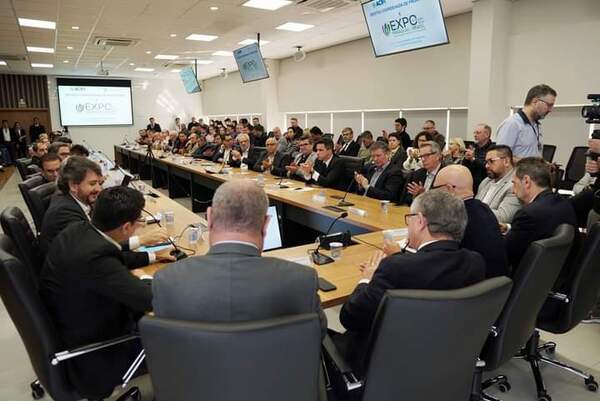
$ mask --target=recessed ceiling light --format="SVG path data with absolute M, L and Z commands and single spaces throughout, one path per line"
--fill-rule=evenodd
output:
M 314 25 L 305 24 L 293 22 L 288 22 L 286 23 L 281 25 L 275 28 L 278 30 L 283 30 L 296 32 L 300 32 L 314 27 Z
M 154 68 L 147 68 L 137 67 L 139 68 L 135 68 L 134 71 L 145 72 L 153 72 L 154 70 Z
M 176 55 L 167 55 L 159 54 L 154 57 L 155 59 L 164 60 L 174 60 L 180 57 Z
M 4 61 L 0 60 L 0 66 L 5 66 L 8 64 Z
M 170 72 L 177 73 L 181 71 L 181 69 L 171 69 Z
M 81 28 L 78 26 L 72 26 L 72 30 L 78 30 Z
M 206 65 L 214 63 L 214 61 L 210 60 L 197 60 L 197 64 Z M 193 62 L 192 63 L 193 65 Z
M 39 47 L 31 46 L 27 46 L 27 50 L 30 52 L 49 53 L 54 53 L 54 49 L 52 48 Z
M 70 62 L 68 61 L 70 60 L 64 60 L 63 63 L 65 63 L 65 64 Z
M 175 38 L 173 37 L 177 37 L 177 34 L 173 33 L 169 35 L 171 36 L 169 37 Z
M 144 52 L 147 54 L 151 54 L 153 52 L 149 51 Z
M 134 66 L 136 64 L 134 63 L 129 63 L 130 66 Z
M 212 55 L 215 56 L 231 57 L 233 56 L 233 52 L 228 51 L 224 51 L 220 50 L 219 51 L 213 52 Z
M 19 24 L 21 26 L 25 27 L 29 27 L 55 30 L 56 28 L 56 23 L 52 21 L 48 21 L 31 19 L 22 18 L 18 18 Z
M 212 6 L 209 8 L 211 11 L 215 11 L 219 10 L 219 7 L 215 6 Z
M 246 39 L 238 43 L 241 45 L 249 45 L 257 42 L 257 40 L 255 39 Z M 260 42 L 260 46 L 266 45 L 266 44 L 270 43 L 270 41 L 262 40 Z
M 73 50 L 73 47 L 71 46 L 67 46 L 68 51 L 69 50 Z
M 192 40 L 209 42 L 214 40 L 218 38 L 218 36 L 211 35 L 197 34 L 190 34 L 189 36 L 184 39 L 188 40 Z
M 250 0 L 241 5 L 243 6 L 273 11 L 288 5 L 292 3 L 292 1 L 286 0 Z
M 31 63 L 31 67 L 36 68 L 52 68 L 54 67 L 53 64 L 39 63 Z

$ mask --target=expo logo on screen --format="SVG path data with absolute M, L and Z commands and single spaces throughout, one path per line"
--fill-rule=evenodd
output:
M 382 30 L 385 35 L 388 36 L 392 34 L 402 34 L 409 31 L 422 29 L 424 20 L 418 17 L 414 14 L 408 16 L 400 16 L 387 22 L 382 25 Z
M 84 112 L 99 113 L 108 111 L 112 111 L 112 104 L 108 103 L 80 103 L 76 105 L 76 111 L 80 113 Z

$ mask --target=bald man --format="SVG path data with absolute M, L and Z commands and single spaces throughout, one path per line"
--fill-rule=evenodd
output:
M 444 190 L 463 200 L 467 211 L 468 223 L 460 247 L 481 253 L 486 263 L 486 278 L 509 275 L 507 257 L 501 232 L 498 226 L 496 217 L 488 206 L 479 200 L 474 198 L 473 187 L 473 178 L 468 168 L 461 165 L 450 165 L 440 170 L 436 177 L 431 189 Z

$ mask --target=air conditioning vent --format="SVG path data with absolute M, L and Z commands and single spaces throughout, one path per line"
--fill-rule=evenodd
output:
M 339 9 L 343 7 L 347 6 L 351 4 L 360 4 L 360 0 L 297 0 L 296 4 L 314 11 L 323 12 L 328 12 L 335 9 Z
M 26 56 L 22 55 L 6 55 L 0 54 L 0 60 L 7 61 L 25 61 L 27 60 Z
M 126 47 L 133 46 L 138 43 L 138 39 L 121 38 L 101 37 L 95 37 L 94 42 L 97 46 L 102 48 L 109 47 Z

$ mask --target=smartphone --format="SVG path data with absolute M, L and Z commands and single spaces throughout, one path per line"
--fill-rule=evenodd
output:
M 318 284 L 319 290 L 326 292 L 332 291 L 337 289 L 337 287 L 332 283 L 321 277 L 318 277 Z

